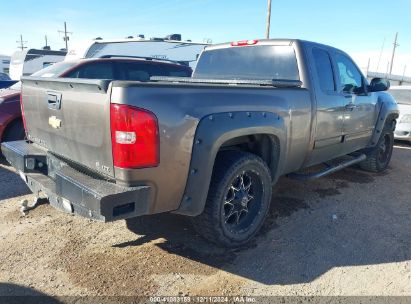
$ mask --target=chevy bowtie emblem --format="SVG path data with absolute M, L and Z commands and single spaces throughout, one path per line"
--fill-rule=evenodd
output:
M 49 116 L 49 125 L 55 129 L 61 128 L 62 122 L 62 121 L 55 116 L 51 116 L 50 118 Z

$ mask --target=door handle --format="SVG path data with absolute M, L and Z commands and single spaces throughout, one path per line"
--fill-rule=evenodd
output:
M 62 94 L 57 92 L 48 91 L 46 99 L 47 99 L 48 108 L 56 110 L 60 110 L 61 106 L 61 102 Z
M 357 105 L 354 104 L 354 103 L 350 103 L 346 105 L 345 108 L 347 110 L 351 111 L 355 109 L 356 107 L 357 109 Z

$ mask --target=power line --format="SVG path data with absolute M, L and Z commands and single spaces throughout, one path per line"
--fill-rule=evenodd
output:
M 65 34 L 64 35 L 63 39 L 65 42 L 66 47 L 66 51 L 68 51 L 68 44 L 69 38 L 68 34 L 73 34 L 73 32 L 68 32 L 67 30 L 67 26 L 65 21 L 64 24 L 64 31 L 59 30 L 58 32 L 61 33 Z
M 27 45 L 27 41 L 23 41 L 23 38 L 21 34 L 20 36 L 20 40 L 15 42 L 19 44 L 19 45 L 18 49 L 19 47 L 22 51 L 27 48 L 25 45 L 26 43 Z

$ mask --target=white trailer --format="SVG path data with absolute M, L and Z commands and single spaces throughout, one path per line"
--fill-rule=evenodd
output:
M 199 55 L 208 43 L 196 43 L 189 41 L 172 40 L 155 38 L 153 39 L 131 38 L 130 39 L 110 40 L 97 40 L 81 42 L 73 45 L 73 46 L 68 53 L 65 60 L 72 60 L 82 58 L 95 58 L 113 55 L 122 56 L 149 57 L 153 58 L 177 61 L 194 67 L 197 59 Z
M 67 53 L 64 51 L 56 51 L 44 49 L 28 49 L 21 51 L 16 51 L 11 57 L 9 74 L 11 79 L 16 80 L 20 80 L 20 77 L 30 75 L 48 66 L 57 62 L 63 61 Z

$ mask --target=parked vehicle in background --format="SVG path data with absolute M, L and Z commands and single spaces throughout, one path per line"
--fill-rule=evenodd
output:
M 194 67 L 200 53 L 208 43 L 196 43 L 189 41 L 181 41 L 181 35 L 175 34 L 165 38 L 157 38 L 147 39 L 139 37 L 135 38 L 111 40 L 102 40 L 85 41 L 74 44 L 66 56 L 66 60 L 70 60 L 82 58 L 94 58 L 103 57 L 108 55 L 131 56 L 136 56 L 156 58 L 176 61 Z
M 25 136 L 21 114 L 20 101 L 20 97 L 21 83 L 19 82 L 8 88 L 0 90 L 0 142 L 6 141 L 19 140 L 24 139 L 24 134 Z
M 399 110 L 400 112 L 396 128 L 394 135 L 395 139 L 399 140 L 403 140 L 411 142 L 411 86 L 392 86 L 389 92 L 392 94 L 398 103 Z
M 48 78 L 55 77 L 69 78 L 106 79 L 110 79 L 142 81 L 148 81 L 151 76 L 162 76 L 189 77 L 192 72 L 191 68 L 181 64 L 162 60 L 152 59 L 111 57 L 113 58 L 91 59 L 86 59 L 71 61 L 64 61 L 48 67 L 34 74 L 34 77 Z M 19 140 L 24 138 L 24 130 L 20 104 L 20 94 L 21 84 L 20 82 L 5 90 L 0 90 L 0 141 L 6 141 Z
M 55 51 L 47 49 L 27 49 L 22 51 L 17 51 L 13 53 L 11 57 L 9 74 L 11 79 L 14 80 L 19 81 L 22 76 L 27 76 L 32 74 L 57 62 L 63 61 L 67 53 L 66 51 Z
M 7 75 L 9 74 L 3 73 L 0 72 L 0 81 L 7 81 L 11 80 L 9 76 Z
M 110 221 L 163 212 L 173 212 L 191 217 L 195 229 L 206 238 L 222 246 L 233 247 L 245 244 L 260 230 L 269 209 L 273 185 L 282 174 L 305 180 L 322 176 L 357 163 L 365 170 L 380 172 L 387 168 L 393 148 L 393 133 L 398 112 L 397 104 L 391 95 L 386 93 L 389 83 L 382 79 L 374 79 L 369 83 L 349 56 L 340 50 L 328 46 L 300 40 L 249 40 L 210 46 L 202 52 L 192 78 L 157 77 L 151 82 L 105 80 L 101 75 L 99 80 L 51 79 L 29 77 L 23 78 L 23 101 L 28 141 L 2 143 L 2 149 L 7 159 L 20 173 L 34 193 L 43 193 L 56 208 L 96 220 Z M 327 166 L 316 172 L 297 172 L 302 169 L 326 162 Z
M 0 73 L 0 89 L 7 88 L 16 83 L 18 81 L 15 81 L 11 80 L 7 73 Z

